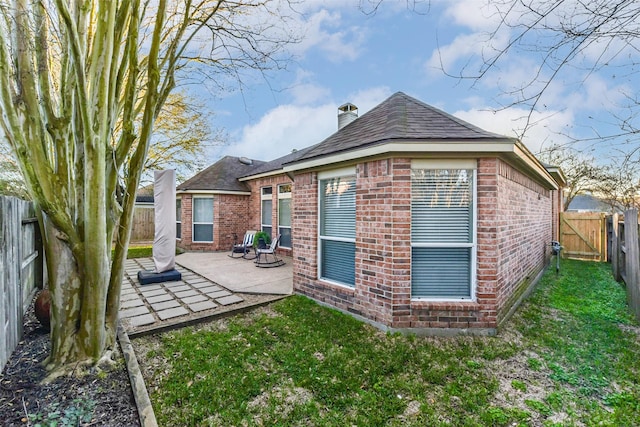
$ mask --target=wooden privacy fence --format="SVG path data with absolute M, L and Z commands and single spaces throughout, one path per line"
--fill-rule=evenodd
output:
M 0 328 L 0 372 L 22 337 L 23 316 L 31 301 L 36 290 L 43 287 L 44 258 L 39 227 L 32 204 L 16 198 L 0 196 Z
M 628 303 L 630 308 L 638 320 L 640 320 L 640 245 L 638 239 L 638 212 L 635 208 L 624 212 L 624 221 L 618 214 L 614 214 L 612 223 L 613 231 L 611 254 L 611 261 L 614 278 L 619 281 L 623 280 L 626 286 Z
M 141 207 L 137 206 L 134 210 L 134 214 L 132 222 L 130 242 L 154 241 L 154 231 L 155 211 L 153 207 Z
M 603 262 L 607 262 L 607 245 L 606 214 L 602 213 L 588 213 L 564 212 L 561 214 L 560 227 L 560 242 L 563 248 L 561 253 L 564 258 L 568 258 Z

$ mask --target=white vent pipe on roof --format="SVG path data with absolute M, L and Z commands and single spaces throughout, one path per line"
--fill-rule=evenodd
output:
M 342 129 L 345 126 L 352 122 L 358 118 L 358 109 L 355 105 L 350 103 L 346 103 L 339 107 L 338 108 L 338 130 Z

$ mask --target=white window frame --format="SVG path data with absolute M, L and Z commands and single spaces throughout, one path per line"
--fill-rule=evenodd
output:
M 322 243 L 327 240 L 332 241 L 353 243 L 355 247 L 356 238 L 341 238 L 321 235 L 322 223 L 322 216 L 321 195 L 322 187 L 321 182 L 328 179 L 353 177 L 357 185 L 356 167 L 354 166 L 343 168 L 319 172 L 317 178 L 318 185 L 317 210 L 318 219 L 317 224 L 317 276 L 318 280 L 348 289 L 352 290 L 356 287 L 355 276 L 353 285 L 344 283 L 338 281 L 323 277 L 322 274 L 323 267 L 322 262 Z
M 283 200 L 292 200 L 292 184 L 281 184 L 276 187 L 278 192 L 277 196 L 278 202 L 277 208 L 278 230 L 278 234 L 282 235 L 281 229 L 285 228 L 290 230 L 291 240 L 293 242 L 292 229 L 292 225 L 286 226 L 282 226 L 280 222 L 280 212 L 281 214 L 280 201 Z M 288 186 L 290 191 L 281 193 L 280 189 Z M 280 247 L 288 249 L 291 249 L 292 245 L 290 246 L 286 246 L 281 244 Z M 290 212 L 292 217 L 292 213 L 291 209 L 292 207 L 291 205 Z M 290 218 L 290 223 L 292 222 L 292 218 Z
M 477 159 L 413 159 L 411 166 L 411 170 L 437 170 L 446 169 L 469 170 L 473 170 L 472 181 L 472 214 L 471 243 L 421 243 L 411 241 L 411 249 L 416 248 L 471 248 L 470 267 L 470 298 L 448 298 L 426 297 L 411 297 L 411 301 L 455 302 L 466 301 L 477 301 L 476 289 L 477 283 L 477 194 Z M 411 277 L 410 283 L 413 283 L 413 278 Z
M 182 213 L 182 199 L 183 198 L 180 197 L 176 198 L 176 227 L 179 223 L 180 227 L 180 233 L 179 238 L 177 234 L 176 236 L 176 240 L 182 240 L 182 223 L 181 219 Z
M 273 234 L 274 229 L 273 222 L 273 186 L 265 186 L 261 188 L 261 200 L 260 204 L 261 220 L 260 230 L 263 231 L 265 226 L 271 229 L 270 237 L 272 238 L 276 237 Z M 270 224 L 266 224 L 264 221 L 263 208 L 263 201 L 271 201 L 271 207 Z M 266 189 L 272 190 L 270 194 L 265 194 Z
M 193 196 L 192 199 L 192 242 L 197 243 L 213 243 L 215 234 L 214 231 L 214 197 L 211 195 L 201 196 Z M 194 206 L 195 206 L 194 200 L 197 199 L 207 199 L 211 200 L 211 205 L 212 211 L 211 222 L 195 222 Z M 212 231 L 212 241 L 205 241 L 195 240 L 195 225 L 211 225 Z

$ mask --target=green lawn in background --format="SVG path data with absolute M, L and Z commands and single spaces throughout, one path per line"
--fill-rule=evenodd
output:
M 152 257 L 152 245 L 147 245 L 143 246 L 131 246 L 128 248 L 127 259 L 139 258 Z
M 339 312 L 318 305 L 299 295 L 239 316 L 134 341 L 159 424 L 164 426 L 301 425 L 334 426 L 439 426 L 586 425 L 627 426 L 640 425 L 640 329 L 627 312 L 624 287 L 612 280 L 608 265 L 564 260 L 559 276 L 550 268 L 530 297 L 496 337 L 425 338 L 384 333 Z
M 152 251 L 152 245 L 145 245 L 133 244 L 129 246 L 127 256 L 128 259 L 141 258 L 148 258 L 153 256 Z M 176 247 L 176 255 L 181 254 L 183 251 Z M 114 251 L 112 248 L 112 256 L 114 255 Z

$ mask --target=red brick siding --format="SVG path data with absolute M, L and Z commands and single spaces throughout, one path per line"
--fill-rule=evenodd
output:
M 496 167 L 498 187 L 497 202 L 497 213 L 500 223 L 497 231 L 498 259 L 497 265 L 499 282 L 496 294 L 496 310 L 498 321 L 507 313 L 515 301 L 542 269 L 548 260 L 550 249 L 549 245 L 552 239 L 553 218 L 551 192 L 502 161 L 497 161 Z
M 477 277 L 475 302 L 435 302 L 411 300 L 410 230 L 411 218 L 411 159 L 384 159 L 358 164 L 356 171 L 356 281 L 354 289 L 318 280 L 317 211 L 318 182 L 316 173 L 298 174 L 295 178 L 293 225 L 295 236 L 294 290 L 313 298 L 394 328 L 494 328 L 521 291 L 543 266 L 546 258 L 546 245 L 550 240 L 552 223 L 550 192 L 498 159 L 479 159 L 477 176 Z
M 293 241 L 294 262 L 293 269 L 293 277 L 294 289 L 298 292 L 346 311 L 355 312 L 354 300 L 355 290 L 346 287 L 318 281 L 318 238 L 317 234 L 318 224 L 318 184 L 317 173 L 312 172 L 295 175 L 295 183 L 292 222 L 294 232 Z
M 177 196 L 182 198 L 182 238 L 176 242 L 179 247 L 186 250 L 201 251 L 224 251 L 230 249 L 234 241 L 234 233 L 240 241 L 247 230 L 261 230 L 261 188 L 267 186 L 273 186 L 272 200 L 273 204 L 272 217 L 273 231 L 277 232 L 278 223 L 277 212 L 278 201 L 277 197 L 278 185 L 285 184 L 293 184 L 290 178 L 283 174 L 276 176 L 249 181 L 248 184 L 251 190 L 251 195 L 217 194 L 212 195 L 214 202 L 214 216 L 213 243 L 192 242 L 192 202 L 193 194 L 184 194 Z M 280 248 L 279 253 L 291 255 L 291 249 Z
M 192 243 L 192 194 L 183 194 L 176 197 L 181 198 L 181 238 L 177 240 L 177 246 L 182 249 L 188 249 L 188 245 Z
M 177 246 L 185 250 L 198 251 L 218 251 L 230 250 L 234 240 L 234 234 L 235 232 L 240 240 L 246 231 L 246 213 L 248 209 L 249 200 L 249 196 L 222 194 L 204 195 L 202 196 L 213 197 L 213 242 L 193 242 L 192 231 L 192 204 L 193 194 L 183 194 L 178 196 L 182 199 L 181 210 L 181 239 L 177 240 Z
M 402 241 L 402 239 L 395 239 L 393 234 L 394 194 L 393 182 L 388 178 L 393 175 L 391 159 L 360 163 L 356 170 L 356 241 L 355 264 L 355 309 L 357 313 L 383 324 L 391 324 L 394 290 L 391 281 L 393 274 L 393 241 Z
M 560 214 L 564 211 L 564 206 L 562 197 L 562 189 L 557 190 L 552 190 L 552 236 L 554 241 L 559 241 L 560 218 Z
M 249 209 L 249 196 L 245 196 L 225 194 L 214 195 L 214 243 L 215 250 L 230 250 L 236 239 L 241 242 L 247 229 L 247 213 Z

